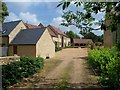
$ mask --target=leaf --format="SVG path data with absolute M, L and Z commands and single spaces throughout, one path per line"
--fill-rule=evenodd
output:
M 60 3 L 56 6 L 58 7 L 62 5 L 64 3 Z
M 67 8 L 70 4 L 70 2 L 67 2 Z
M 66 2 L 64 2 L 62 9 L 64 10 L 66 7 Z

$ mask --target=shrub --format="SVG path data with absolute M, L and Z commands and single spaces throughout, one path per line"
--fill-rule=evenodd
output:
M 62 50 L 62 47 L 55 47 L 55 50 L 56 52 Z
M 116 47 L 111 48 L 113 49 L 102 48 L 104 49 L 94 49 L 89 51 L 88 58 L 89 62 L 98 74 L 99 76 L 100 74 L 100 81 L 102 85 L 109 85 L 111 87 L 115 87 L 113 88 L 118 89 L 120 86 L 120 61 L 119 52 L 118 52 Z
M 2 65 L 2 84 L 3 88 L 6 88 L 7 86 L 12 85 L 21 81 L 24 77 L 28 77 L 32 75 L 42 69 L 44 64 L 43 59 L 39 57 L 36 58 L 32 57 L 22 57 L 21 56 L 20 61 L 16 62 L 12 62 L 12 63 L 6 65 Z

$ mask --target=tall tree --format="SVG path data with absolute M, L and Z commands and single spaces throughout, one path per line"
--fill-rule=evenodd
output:
M 83 38 L 88 39 L 92 39 L 94 43 L 95 42 L 103 42 L 103 35 L 99 36 L 96 35 L 92 32 L 88 32 L 90 33 L 82 34 L 83 36 Z
M 72 3 L 70 2 L 74 3 L 74 4 L 76 7 L 83 6 L 85 11 L 87 12 L 76 11 L 78 12 L 70 11 L 64 12 L 63 16 L 62 17 L 64 18 L 63 23 L 60 24 L 66 26 L 73 25 L 79 28 L 81 32 L 81 33 L 85 33 L 89 32 L 93 30 L 98 30 L 102 29 L 106 30 L 106 29 L 110 28 L 111 31 L 116 30 L 115 28 L 116 28 L 117 23 L 120 23 L 119 17 L 120 19 L 120 14 L 115 14 L 112 12 L 110 11 L 114 8 L 115 8 L 114 11 L 119 12 L 120 10 L 120 3 L 118 2 L 82 2 L 82 0 L 63 0 L 58 4 L 57 8 L 58 7 L 62 5 L 62 9 L 64 10 Z M 99 14 L 97 13 L 102 12 L 106 13 L 105 20 L 107 19 L 111 19 L 110 22 L 110 24 L 108 25 L 106 25 L 104 19 L 99 21 L 100 22 L 95 22 L 95 19 L 92 14 L 94 13 L 95 14 Z M 95 28 L 91 27 L 94 25 L 99 25 L 99 28 Z M 102 0 L 98 0 L 100 1 Z
M 1 6 L 2 9 L 0 11 L 0 16 L 1 14 L 0 19 L 0 23 L 3 23 L 5 19 L 5 17 L 9 15 L 6 4 L 4 3 L 6 2 L 1 2 L 0 0 L 0 3 L 2 7 Z
M 79 36 L 72 31 L 67 31 L 66 34 L 67 35 L 71 38 L 81 38 Z

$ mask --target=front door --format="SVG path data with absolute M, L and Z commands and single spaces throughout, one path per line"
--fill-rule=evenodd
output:
M 17 54 L 17 46 L 13 46 L 13 53 L 16 54 Z

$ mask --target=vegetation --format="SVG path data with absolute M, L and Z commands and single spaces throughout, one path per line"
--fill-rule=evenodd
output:
M 11 63 L 6 65 L 2 65 L 2 84 L 3 88 L 5 88 L 9 86 L 19 82 L 24 78 L 26 78 L 41 70 L 43 68 L 44 64 L 43 59 L 39 57 L 35 58 L 31 57 L 22 57 L 21 56 L 20 61 Z
M 97 42 L 103 42 L 103 35 L 99 36 L 98 36 L 91 32 L 87 33 L 83 35 L 84 37 L 82 38 L 88 39 L 92 39 L 94 43 Z
M 63 23 L 62 21 L 61 25 L 66 26 L 74 25 L 75 26 L 80 29 L 80 33 L 83 34 L 90 32 L 93 30 L 101 30 L 99 29 L 105 30 L 109 30 L 113 31 L 117 30 L 118 25 L 120 24 L 120 19 L 119 21 L 120 15 L 120 3 L 118 2 L 104 2 L 100 0 L 98 1 L 100 2 L 93 2 L 95 1 L 88 2 L 90 1 L 86 2 L 88 1 L 85 2 L 81 0 L 79 2 L 75 0 L 63 0 L 58 4 L 57 8 L 58 7 L 62 5 L 62 9 L 64 10 L 72 3 L 74 3 L 75 6 L 78 7 L 82 6 L 85 11 L 86 12 L 79 11 L 78 9 L 75 13 L 75 11 L 67 10 L 62 16 L 63 19 L 64 17 Z M 96 22 L 94 15 L 96 15 L 100 12 L 106 13 L 105 14 L 105 18 L 101 19 L 100 21 Z M 97 25 L 98 27 L 99 28 L 95 28 L 92 26 Z M 104 21 L 107 20 L 110 22 L 109 24 Z
M 89 62 L 97 73 L 98 73 L 99 76 L 100 74 L 100 81 L 102 85 L 109 86 L 112 88 L 117 90 L 120 89 L 120 54 L 116 47 L 115 47 L 111 49 L 106 48 L 100 49 L 94 49 L 90 51 L 89 52 L 88 58 Z
M 55 52 L 62 50 L 62 47 L 55 47 Z
M 5 19 L 5 17 L 9 15 L 6 4 L 3 2 L 1 3 L 1 0 L 0 3 L 1 4 L 2 4 L 1 7 L 2 5 L 2 10 L 0 10 L 0 15 L 2 15 L 2 17 L 0 17 L 0 23 L 3 23 Z
M 74 38 L 72 39 L 77 38 L 81 38 L 79 36 L 72 31 L 67 31 L 66 34 L 67 35 L 71 38 Z

